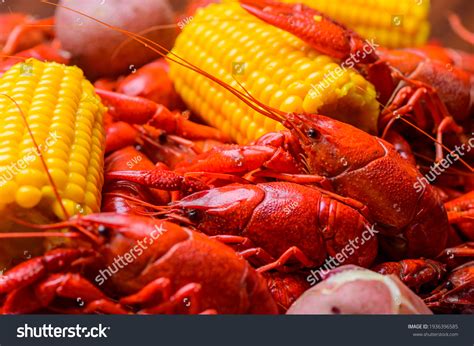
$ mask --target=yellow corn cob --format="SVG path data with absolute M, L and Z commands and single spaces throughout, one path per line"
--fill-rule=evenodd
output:
M 286 112 L 300 112 L 325 114 L 353 124 L 368 131 L 375 131 L 379 110 L 374 87 L 353 69 L 344 70 L 332 59 L 315 51 L 295 36 L 264 23 L 249 14 L 235 2 L 221 4 L 214 4 L 198 11 L 192 22 L 187 25 L 177 39 L 173 53 L 193 63 L 217 78 L 239 89 L 238 80 L 255 98 L 268 105 Z M 237 98 L 215 83 L 196 73 L 171 62 L 170 74 L 177 90 L 190 108 L 210 124 L 219 129 L 241 144 L 254 140 L 264 134 L 281 128 L 280 124 L 252 110 Z
M 293 3 L 303 3 L 327 15 L 333 19 L 342 23 L 355 31 L 363 37 L 373 39 L 379 44 L 388 48 L 397 48 L 418 46 L 426 43 L 430 30 L 430 25 L 428 19 L 430 4 L 430 0 L 283 0 L 284 2 Z
M 0 209 L 9 214 L 22 215 L 33 213 L 64 218 L 61 206 L 55 195 L 40 158 L 40 153 L 45 160 L 49 172 L 55 183 L 67 212 L 71 214 L 98 212 L 100 208 L 103 179 L 103 156 L 105 136 L 103 125 L 103 116 L 105 109 L 90 82 L 85 79 L 80 69 L 55 63 L 44 63 L 34 59 L 29 60 L 15 65 L 0 78 Z M 25 116 L 39 149 L 35 147 L 20 111 L 13 101 L 4 95 L 10 96 L 19 106 Z

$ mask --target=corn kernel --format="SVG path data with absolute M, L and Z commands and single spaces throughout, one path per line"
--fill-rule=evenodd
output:
M 316 51 L 296 37 L 275 27 L 258 20 L 243 9 L 234 1 L 228 0 L 220 4 L 209 5 L 197 13 L 193 21 L 187 25 L 177 39 L 173 53 L 185 59 L 214 76 L 243 92 L 239 83 L 255 98 L 265 105 L 287 112 L 322 113 L 326 110 L 334 110 L 325 114 L 357 124 L 362 123 L 367 131 L 376 132 L 376 119 L 379 111 L 374 87 L 351 68 L 334 80 L 324 77 L 325 73 L 340 68 L 336 61 Z M 221 130 L 239 143 L 244 144 L 256 139 L 264 133 L 283 127 L 279 124 L 254 111 L 229 92 L 206 78 L 178 64 L 170 62 L 170 76 L 178 92 L 189 107 L 211 125 Z M 226 30 L 215 30 L 216 26 L 223 26 Z M 361 104 L 360 95 L 368 95 Z M 319 86 L 321 90 L 316 96 L 314 91 Z M 353 81 L 352 76 L 359 76 L 360 80 Z M 208 41 L 217 42 L 209 45 Z
M 288 3 L 302 3 L 315 9 L 323 13 L 333 19 L 340 22 L 361 35 L 366 38 L 375 38 L 377 43 L 388 48 L 398 48 L 418 46 L 426 43 L 429 35 L 429 18 L 430 0 L 415 1 L 413 0 L 398 0 L 394 1 L 380 0 L 353 2 L 353 0 L 282 0 Z
M 19 188 L 16 192 L 15 200 L 18 205 L 23 208 L 31 208 L 35 206 L 40 202 L 42 195 L 40 190 L 37 187 L 25 185 Z

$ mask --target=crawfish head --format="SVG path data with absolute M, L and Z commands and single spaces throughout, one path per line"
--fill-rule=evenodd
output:
M 173 223 L 157 220 L 150 217 L 146 217 L 113 213 L 100 213 L 85 216 L 77 219 L 77 224 L 85 228 L 94 229 L 100 233 L 103 242 L 99 245 L 98 252 L 101 252 L 102 262 L 98 265 L 107 267 L 113 264 L 114 260 L 128 253 L 135 253 L 134 259 L 122 270 L 118 271 L 113 277 L 113 281 L 126 292 L 135 290 L 144 285 L 144 283 L 138 280 L 130 281 L 130 279 L 138 277 L 148 264 L 166 253 L 172 245 L 190 237 L 184 229 Z
M 354 169 L 365 166 L 376 157 L 382 157 L 385 153 L 384 148 L 379 145 L 377 139 L 352 126 L 322 115 L 289 113 L 282 122 L 299 140 L 302 150 L 304 154 L 304 158 L 311 173 L 332 177 L 336 176 L 352 168 Z
M 104 258 L 108 269 L 116 272 L 107 280 L 118 294 L 133 294 L 158 278 L 168 278 L 173 292 L 191 283 L 200 284 L 200 305 L 202 309 L 217 308 L 220 313 L 276 313 L 276 306 L 269 293 L 264 280 L 241 258 L 229 247 L 204 235 L 179 226 L 173 223 L 144 217 L 106 213 L 83 217 L 87 222 L 100 223 L 109 229 L 108 241 L 102 248 L 101 252 Z M 119 270 L 113 268 L 122 256 L 129 263 Z
M 264 192 L 255 186 L 251 185 L 236 185 L 232 184 L 220 188 L 212 189 L 195 193 L 173 204 L 172 212 L 183 215 L 188 219 L 190 223 L 209 234 L 222 234 L 222 229 L 226 229 L 228 234 L 238 234 L 241 229 L 245 228 L 255 209 L 264 197 Z
M 422 177 L 417 168 L 399 155 L 393 146 L 383 140 L 345 123 L 324 116 L 313 114 L 309 115 L 292 113 L 283 115 L 272 111 L 274 116 L 298 138 L 303 152 L 303 160 L 308 173 L 326 177 L 334 191 L 339 195 L 357 200 L 368 207 L 370 215 L 383 231 L 383 246 L 392 258 L 423 257 L 434 257 L 445 247 L 449 228 L 446 212 L 438 195 L 431 185 L 421 186 L 420 181 Z

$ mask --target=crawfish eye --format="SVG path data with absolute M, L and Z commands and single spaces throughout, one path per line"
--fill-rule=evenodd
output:
M 309 138 L 313 139 L 317 139 L 319 137 L 319 133 L 316 129 L 312 128 L 311 127 L 308 131 L 307 129 L 307 134 Z
M 158 136 L 158 140 L 161 145 L 162 143 L 162 145 L 167 143 L 167 138 L 168 140 L 167 134 L 164 132 L 163 132 Z
M 450 281 L 447 281 L 445 284 L 445 288 L 449 290 L 450 290 L 454 288 L 454 284 Z
M 198 210 L 194 209 L 190 209 L 185 213 L 187 213 L 187 217 L 188 217 L 190 221 L 194 222 L 198 221 L 200 215 L 199 214 Z
M 108 237 L 109 235 L 109 229 L 103 225 L 99 225 L 97 229 L 100 235 L 104 237 Z

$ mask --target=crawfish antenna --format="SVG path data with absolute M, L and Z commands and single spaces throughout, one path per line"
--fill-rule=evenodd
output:
M 112 192 L 108 192 L 107 195 L 122 198 L 128 202 L 126 203 L 132 202 L 136 205 L 138 206 L 147 207 L 151 209 L 157 210 L 161 210 L 162 207 L 143 201 L 137 198 L 120 193 Z M 131 207 L 133 205 L 129 204 L 130 208 Z
M 63 228 L 72 227 L 76 228 L 82 234 L 70 232 L 69 233 L 59 232 L 35 232 L 33 237 L 49 237 L 56 236 L 72 238 L 73 237 L 78 237 L 82 235 L 92 240 L 94 243 L 99 244 L 101 243 L 100 239 L 91 232 L 79 225 L 70 220 L 53 224 L 46 225 L 42 225 L 34 224 L 28 222 L 14 217 L 8 216 L 7 218 L 12 221 L 20 225 L 22 225 L 32 229 L 45 230 L 59 229 Z M 9 233 L 0 234 L 0 238 L 14 238 L 12 237 L 8 237 Z M 30 234 L 31 232 L 24 232 L 20 233 L 26 235 L 21 237 L 29 237 L 25 234 Z M 71 236 L 72 233 L 75 236 Z
M 426 136 L 439 145 L 444 149 L 451 153 L 454 151 L 452 150 L 436 139 L 425 131 L 420 128 L 411 122 L 399 115 L 394 119 L 399 119 L 419 131 Z M 472 172 L 474 172 L 474 169 L 463 159 L 458 155 L 458 160 L 466 167 Z
M 474 45 L 474 33 L 469 31 L 462 23 L 458 15 L 454 13 L 449 13 L 448 18 L 449 22 L 452 29 L 458 36 L 468 43 L 472 45 Z
M 265 113 L 266 113 L 268 117 L 272 118 L 272 119 L 280 122 L 284 117 L 284 113 L 277 109 L 276 109 L 264 104 L 254 97 L 245 87 L 242 83 L 235 78 L 233 78 L 236 83 L 243 89 L 245 93 L 249 98 L 251 100 L 257 105 L 262 108 L 262 112 L 261 110 L 260 113 L 265 115 Z
M 143 36 L 149 33 L 156 31 L 163 30 L 172 29 L 177 27 L 177 24 L 165 24 L 161 25 L 156 25 L 143 30 L 137 33 L 137 35 Z M 129 43 L 135 40 L 131 37 L 129 37 L 126 39 L 117 46 L 111 56 L 111 59 L 115 59 L 120 51 Z

